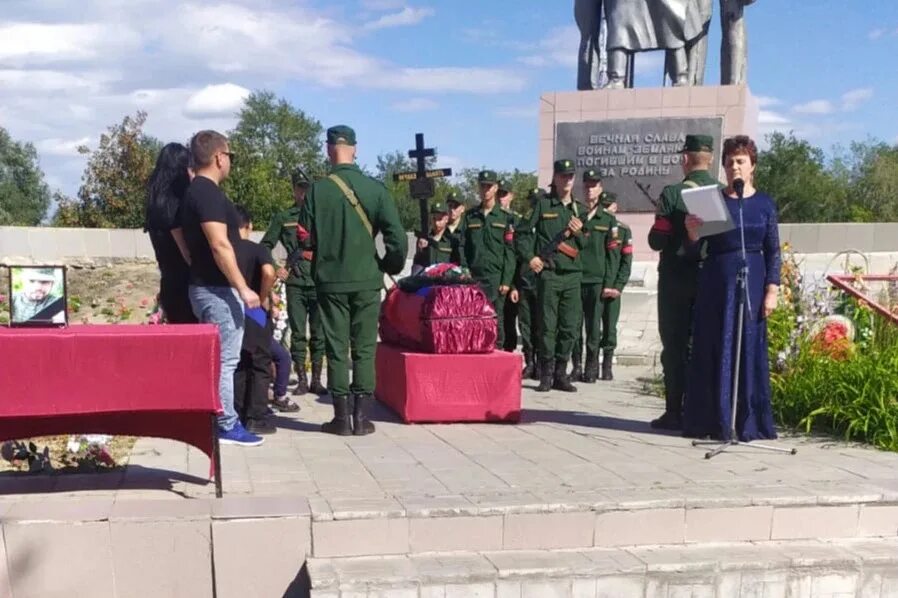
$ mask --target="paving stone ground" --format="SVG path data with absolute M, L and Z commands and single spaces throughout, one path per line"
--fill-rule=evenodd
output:
M 617 367 L 615 381 L 579 386 L 580 393 L 535 393 L 534 382 L 525 381 L 523 422 L 519 424 L 467 424 L 405 425 L 380 405 L 374 414 L 378 433 L 364 437 L 334 437 L 317 431 L 332 414 L 327 398 L 300 397 L 301 412 L 276 417 L 279 431 L 258 448 L 222 446 L 223 481 L 226 495 L 295 495 L 311 497 L 313 514 L 322 508 L 358 510 L 371 505 L 414 505 L 420 497 L 433 509 L 433 497 L 446 497 L 446 507 L 543 504 L 610 501 L 634 503 L 665 498 L 722 503 L 749 497 L 771 497 L 786 502 L 815 496 L 898 499 L 898 455 L 833 440 L 784 434 L 774 445 L 799 448 L 796 456 L 741 446 L 711 460 L 704 459 L 705 451 L 680 436 L 654 433 L 646 423 L 662 411 L 662 400 L 644 393 L 644 380 L 653 377 L 652 367 Z M 25 492 L 47 497 L 115 495 L 116 499 L 208 497 L 215 491 L 208 480 L 209 460 L 202 452 L 173 441 L 144 439 L 137 442 L 128 468 L 120 474 L 50 478 L 0 477 L 0 490 L 7 501 Z

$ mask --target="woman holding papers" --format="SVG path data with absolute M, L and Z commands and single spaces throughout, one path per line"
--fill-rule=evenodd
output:
M 741 203 L 747 266 L 748 301 L 744 313 L 736 430 L 740 441 L 775 438 L 776 434 L 771 407 L 767 344 L 767 316 L 776 308 L 781 264 L 776 206 L 771 197 L 753 188 L 753 178 L 757 157 L 756 144 L 748 136 L 737 136 L 724 142 L 722 157 L 727 179 L 724 200 L 735 227 L 725 232 L 702 236 L 702 220 L 696 216 L 687 216 L 686 226 L 691 243 L 697 244 L 700 238 L 707 244 L 707 257 L 701 270 L 696 300 L 692 350 L 684 409 L 683 436 L 727 440 L 731 437 L 732 387 L 736 354 L 736 332 L 739 301 L 737 281 L 742 264 L 742 238 L 739 212 Z M 744 200 L 740 202 L 738 191 L 741 186 Z

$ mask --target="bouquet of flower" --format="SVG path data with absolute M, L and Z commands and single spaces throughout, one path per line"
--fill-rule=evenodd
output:
M 273 338 L 281 343 L 288 325 L 287 299 L 286 294 L 286 284 L 282 281 L 278 280 L 275 284 L 271 296 L 271 316 L 274 322 Z
M 833 315 L 818 321 L 811 331 L 812 349 L 817 354 L 826 356 L 837 361 L 843 361 L 852 355 L 855 332 L 853 323 L 850 319 L 839 315 Z

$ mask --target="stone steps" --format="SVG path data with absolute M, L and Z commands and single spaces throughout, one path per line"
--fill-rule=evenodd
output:
M 715 543 L 813 540 L 839 540 L 898 536 L 898 507 L 893 493 L 873 486 L 849 488 L 830 486 L 819 489 L 792 489 L 781 486 L 738 488 L 712 487 L 697 489 L 648 489 L 626 492 L 586 492 L 536 498 L 532 495 L 416 497 L 329 500 L 311 499 L 311 556 L 319 558 L 419 554 L 431 552 L 613 548 L 625 546 L 682 545 Z
M 307 561 L 312 598 L 631 598 L 751 598 L 882 598 L 898 596 L 898 538 L 825 541 L 750 542 L 721 544 L 671 545 L 572 550 L 452 552 L 370 557 L 312 558 Z

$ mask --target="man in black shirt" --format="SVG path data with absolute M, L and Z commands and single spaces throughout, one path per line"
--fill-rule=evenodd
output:
M 244 308 L 260 307 L 259 295 L 250 288 L 238 267 L 235 250 L 240 241 L 238 216 L 233 204 L 220 189 L 219 185 L 229 174 L 233 157 L 227 138 L 214 131 L 199 131 L 190 141 L 191 160 L 196 174 L 187 191 L 182 212 L 182 227 L 191 258 L 189 295 L 193 312 L 201 322 L 217 324 L 220 333 L 221 356 L 219 391 L 223 413 L 219 418 L 219 437 L 221 443 L 254 446 L 261 445 L 264 439 L 246 431 L 239 421 L 234 405 L 234 374 L 239 361 L 244 327 Z
M 268 400 L 268 391 L 271 381 L 271 345 L 273 329 L 271 325 L 269 297 L 276 279 L 273 259 L 268 248 L 249 240 L 253 225 L 248 211 L 241 205 L 236 207 L 240 224 L 240 241 L 236 248 L 236 254 L 240 271 L 251 287 L 261 298 L 261 307 L 246 311 L 244 332 L 240 360 L 235 375 L 235 409 L 248 432 L 261 435 L 276 433 L 276 427 L 267 420 Z

